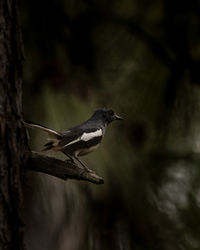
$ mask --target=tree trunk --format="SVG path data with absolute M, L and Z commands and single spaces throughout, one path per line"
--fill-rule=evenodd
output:
M 26 135 L 22 121 L 22 68 L 23 50 L 18 14 L 18 0 L 1 0 L 0 3 L 0 250 L 8 249 L 19 250 L 24 249 L 23 242 L 23 224 L 21 220 L 22 194 L 22 183 L 24 168 L 26 160 L 25 151 L 27 146 Z

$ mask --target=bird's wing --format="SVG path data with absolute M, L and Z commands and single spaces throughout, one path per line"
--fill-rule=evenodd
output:
M 102 137 L 103 133 L 101 128 L 91 127 L 93 128 L 84 128 L 84 129 L 80 127 L 75 127 L 71 129 L 62 133 L 63 134 L 63 138 L 59 141 L 58 145 L 59 149 L 60 150 L 68 146 L 72 145 L 81 141 L 85 141 L 84 142 L 91 140 L 96 137 Z

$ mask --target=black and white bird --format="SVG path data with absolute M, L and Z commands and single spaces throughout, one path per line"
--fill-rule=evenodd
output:
M 25 126 L 33 128 L 37 128 L 46 132 L 47 132 L 50 140 L 44 147 L 43 151 L 51 150 L 56 151 L 60 151 L 67 155 L 73 162 L 73 158 L 77 160 L 86 170 L 89 170 L 88 167 L 77 157 L 85 155 L 93 151 L 98 148 L 105 133 L 108 124 L 116 120 L 122 120 L 122 118 L 115 113 L 112 109 L 103 108 L 95 111 L 93 115 L 86 121 L 65 131 L 61 132 L 56 131 L 41 125 L 30 122 L 25 122 Z

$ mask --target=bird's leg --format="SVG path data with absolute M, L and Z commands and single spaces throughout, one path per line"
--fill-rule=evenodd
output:
M 89 172 L 94 172 L 88 168 L 78 157 L 74 155 L 74 157 L 85 169 L 85 170 Z
M 68 154 L 66 154 L 67 156 L 70 160 L 70 161 L 74 163 L 74 161 L 73 157 Z
M 73 157 L 82 165 L 86 171 L 90 172 L 94 172 L 88 168 L 79 158 L 74 155 L 72 158 L 72 156 L 66 153 L 64 153 L 69 159 L 69 161 L 75 164 Z
M 67 162 L 69 162 L 75 165 L 75 164 L 74 160 L 72 156 L 66 153 L 64 153 L 69 159 L 64 160 Z

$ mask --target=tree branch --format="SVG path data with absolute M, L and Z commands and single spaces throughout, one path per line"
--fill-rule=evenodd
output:
M 101 177 L 100 177 L 93 172 L 89 172 L 75 164 L 69 161 L 63 161 L 59 159 L 51 157 L 41 154 L 32 151 L 28 153 L 29 155 L 27 163 L 27 169 L 52 175 L 56 177 L 60 178 L 64 180 L 71 179 L 82 180 L 91 182 L 97 184 L 103 184 L 105 180 Z

